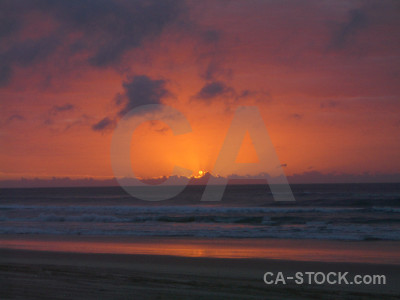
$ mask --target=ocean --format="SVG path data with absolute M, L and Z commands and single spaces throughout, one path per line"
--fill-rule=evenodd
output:
M 201 197 L 205 186 L 189 186 L 175 198 L 158 202 L 150 202 L 134 199 L 120 187 L 52 188 L 0 189 L 0 235 L 24 235 L 89 236 L 116 236 L 215 238 L 236 238 L 344 240 L 366 241 L 371 240 L 400 240 L 400 184 L 296 184 L 291 186 L 296 202 L 275 202 L 267 185 L 229 185 L 221 202 L 201 202 Z

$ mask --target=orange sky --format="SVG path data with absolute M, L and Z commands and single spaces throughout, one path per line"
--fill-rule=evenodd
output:
M 125 111 L 143 104 L 158 103 L 170 105 L 183 113 L 190 123 L 193 132 L 175 137 L 165 124 L 158 122 L 142 124 L 132 135 L 132 165 L 136 175 L 145 178 L 169 175 L 175 164 L 190 169 L 196 174 L 201 170 L 211 172 L 236 109 L 240 105 L 255 105 L 259 108 L 286 175 L 301 174 L 307 172 L 360 174 L 365 172 L 390 174 L 399 172 L 400 86 L 400 29 L 399 6 L 396 1 L 348 2 L 326 1 L 287 2 L 283 1 L 191 1 L 107 2 L 98 4 L 82 1 L 80 5 L 69 5 L 62 1 L 44 4 L 4 2 L 0 42 L 0 180 L 38 177 L 113 178 L 110 160 L 111 139 L 114 127 Z M 246 140 L 240 160 L 257 161 L 250 140 Z

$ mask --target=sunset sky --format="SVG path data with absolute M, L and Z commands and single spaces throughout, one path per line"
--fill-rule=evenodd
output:
M 110 160 L 111 139 L 116 125 L 129 110 L 144 104 L 165 104 L 177 109 L 185 115 L 192 129 L 190 133 L 175 136 L 167 125 L 159 121 L 142 123 L 133 133 L 131 150 L 133 171 L 141 178 L 150 178 L 170 175 L 174 164 L 192 170 L 194 174 L 212 171 L 235 111 L 241 105 L 254 105 L 259 108 L 286 176 L 298 174 L 399 174 L 400 167 L 400 1 L 259 1 L 255 0 L 209 1 L 60 1 L 0 1 L 0 180 L 61 177 L 105 179 L 114 177 Z M 247 135 L 238 162 L 256 162 L 258 158 Z M 255 170 L 249 167 L 247 174 L 254 175 Z M 227 176 L 230 172 L 213 175 Z

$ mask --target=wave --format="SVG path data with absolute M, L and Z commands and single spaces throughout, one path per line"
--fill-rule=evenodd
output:
M 317 226 L 313 225 L 302 228 L 291 227 L 287 228 L 271 227 L 267 230 L 242 227 L 228 228 L 219 227 L 219 230 L 207 230 L 200 228 L 182 228 L 178 230 L 173 226 L 169 226 L 162 228 L 150 228 L 142 227 L 134 230 L 130 229 L 125 230 L 118 228 L 105 230 L 100 228 L 84 228 L 52 227 L 36 228 L 31 226 L 19 227 L 0 227 L 0 234 L 36 234 L 65 235 L 102 236 L 148 236 L 171 237 L 196 237 L 219 238 L 261 238 L 284 239 L 307 239 L 330 240 L 356 240 L 360 241 L 379 240 L 389 240 L 400 241 L 400 235 L 398 231 L 382 231 L 382 229 L 373 229 L 368 227 L 340 228 L 334 228 L 327 226 Z
M 162 206 L 104 205 L 39 205 L 1 204 L 0 209 L 0 234 L 43 234 L 66 235 L 163 236 L 198 237 L 249 238 L 319 239 L 346 240 L 400 240 L 400 208 L 387 206 L 353 207 L 303 207 L 299 206 L 263 207 L 234 207 L 203 205 L 180 206 L 176 205 Z
M 400 208 L 396 207 L 372 207 L 372 210 L 378 212 L 395 213 L 400 213 Z
M 155 223 L 176 223 L 180 224 L 184 223 L 228 224 L 244 224 L 256 226 L 261 225 L 271 225 L 275 226 L 289 224 L 313 224 L 318 225 L 331 223 L 338 224 L 346 224 L 350 223 L 359 224 L 370 224 L 379 223 L 383 224 L 400 223 L 400 218 L 378 218 L 374 219 L 366 216 L 355 218 L 351 214 L 346 217 L 342 216 L 338 218 L 334 216 L 326 217 L 319 215 L 305 215 L 297 214 L 293 215 L 278 214 L 266 215 L 256 214 L 252 215 L 228 214 L 213 214 L 209 215 L 205 214 L 188 215 L 182 214 L 148 214 L 150 215 L 120 216 L 91 214 L 73 215 L 62 215 L 51 213 L 43 213 L 38 216 L 26 217 L 0 217 L 0 222 L 26 222 L 39 223 L 43 222 L 62 223 Z
M 126 214 L 132 213 L 137 214 L 175 213 L 180 214 L 210 214 L 214 213 L 229 214 L 250 214 L 281 213 L 305 213 L 309 212 L 332 213 L 341 213 L 364 210 L 365 208 L 330 207 L 233 207 L 211 206 L 70 206 L 48 205 L 44 206 L 40 205 L 0 205 L 0 210 L 16 210 L 20 211 L 33 210 L 63 212 L 77 212 L 84 213 L 103 212 L 113 214 L 117 214 L 121 213 Z
M 122 217 L 118 217 L 106 215 L 88 214 L 68 216 L 52 214 L 41 214 L 40 216 L 29 218 L 11 218 L 1 217 L 0 221 L 7 222 L 75 222 L 80 222 L 87 223 L 85 222 L 104 223 L 137 223 L 150 222 L 183 223 L 210 223 L 255 224 L 268 224 L 271 222 L 271 218 L 267 216 L 229 216 L 207 215 L 185 216 L 176 216 L 168 215 L 154 216 L 150 215 L 148 216 Z

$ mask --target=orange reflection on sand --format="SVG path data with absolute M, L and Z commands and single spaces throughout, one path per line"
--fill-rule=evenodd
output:
M 28 238 L 14 237 L 8 238 L 4 236 L 0 238 L 0 248 L 22 249 L 26 250 L 89 253 L 136 254 L 191 257 L 234 258 L 256 258 L 307 261 L 331 261 L 354 262 L 385 263 L 400 263 L 400 255 L 398 251 L 400 243 L 396 242 L 364 242 L 296 240 L 259 240 L 245 239 L 241 240 L 233 239 L 193 239 L 171 238 L 103 238 L 87 237 L 71 238 L 67 240 L 53 237 L 39 238 Z

